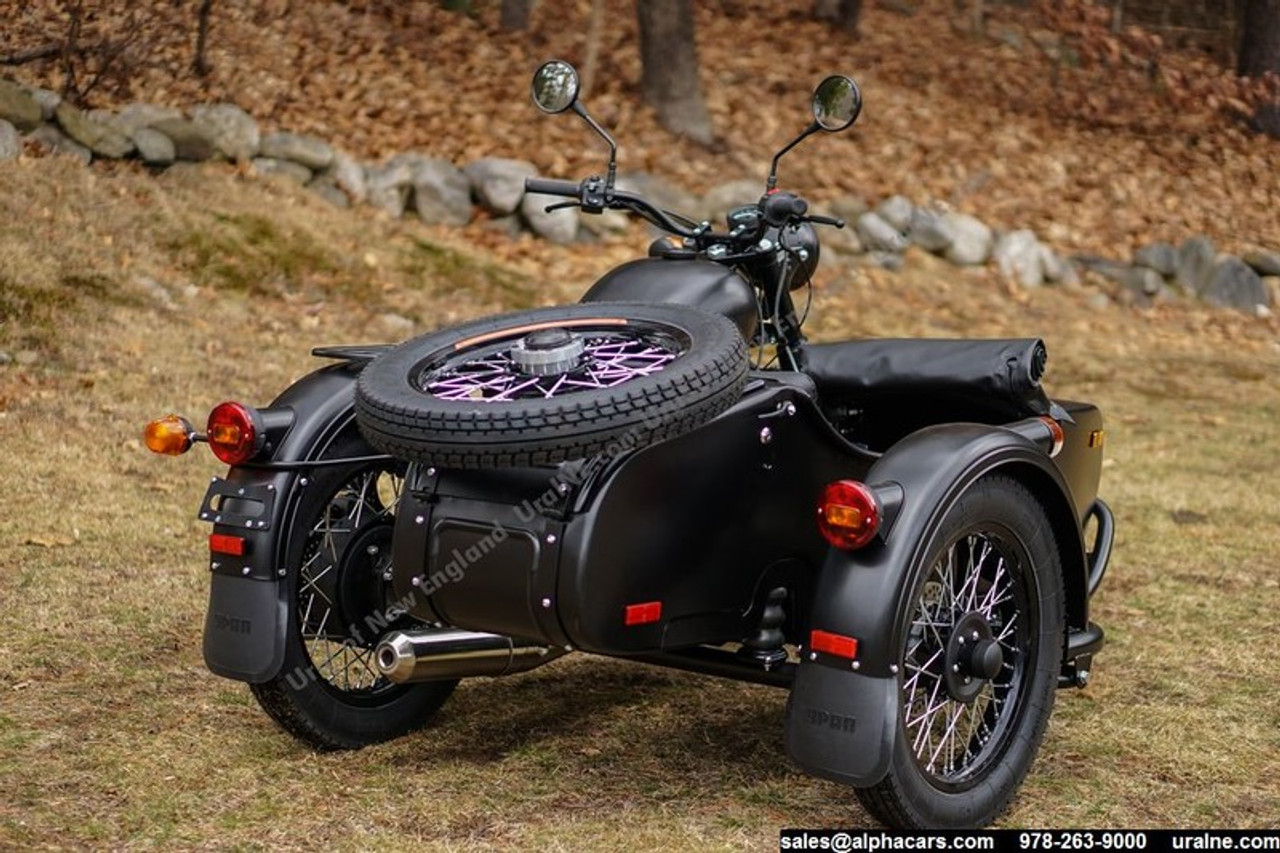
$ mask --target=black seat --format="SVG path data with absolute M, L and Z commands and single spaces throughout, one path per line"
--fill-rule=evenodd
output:
M 813 378 L 823 403 L 835 403 L 888 413 L 896 410 L 902 419 L 921 422 L 973 421 L 999 423 L 1050 413 L 1050 401 L 1040 384 L 1048 355 L 1042 340 L 1031 338 L 978 340 L 950 339 L 873 339 L 807 346 L 805 371 Z

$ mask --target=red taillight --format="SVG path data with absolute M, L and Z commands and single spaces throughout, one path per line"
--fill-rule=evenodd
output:
M 859 641 L 855 638 L 815 629 L 811 633 L 809 647 L 810 651 L 819 652 L 849 659 L 856 659 Z
M 817 506 L 817 517 L 819 529 L 824 538 L 835 547 L 847 550 L 854 550 L 865 546 L 875 537 L 882 519 L 879 503 L 870 489 L 862 483 L 849 480 L 842 480 L 828 484 L 823 491 Z
M 624 612 L 624 626 L 631 626 L 654 623 L 660 621 L 662 609 L 662 601 L 654 601 L 645 603 L 626 605 Z
M 1050 457 L 1056 457 L 1063 447 L 1065 439 L 1065 434 L 1063 428 L 1059 422 L 1050 416 L 1041 416 L 1041 420 L 1049 430 L 1051 438 L 1051 445 L 1049 453 Z
M 238 465 L 250 460 L 259 452 L 265 439 L 256 414 L 252 409 L 235 402 L 225 402 L 215 407 L 210 413 L 207 426 L 207 440 L 215 456 L 227 465 Z
M 246 549 L 245 539 L 241 537 L 223 534 L 210 534 L 209 545 L 211 552 L 233 556 L 244 556 Z

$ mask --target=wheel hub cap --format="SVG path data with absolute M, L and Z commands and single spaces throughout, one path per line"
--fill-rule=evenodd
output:
M 510 354 L 513 362 L 524 373 L 537 376 L 545 376 L 565 373 L 578 367 L 585 349 L 585 343 L 580 337 L 562 328 L 541 329 L 528 334 L 513 346 Z
M 956 701 L 970 703 L 980 694 L 984 685 L 999 675 L 1004 663 L 1004 655 L 984 615 L 979 612 L 971 612 L 959 619 L 947 642 L 945 680 L 947 692 Z

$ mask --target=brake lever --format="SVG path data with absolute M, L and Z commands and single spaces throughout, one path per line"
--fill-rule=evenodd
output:
M 846 224 L 845 220 L 838 218 L 816 215 L 805 216 L 804 220 L 816 224 L 833 226 L 837 228 L 844 228 Z

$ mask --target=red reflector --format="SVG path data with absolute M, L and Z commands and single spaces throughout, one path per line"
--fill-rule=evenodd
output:
M 629 605 L 625 606 L 624 625 L 629 626 L 647 624 L 657 622 L 661 620 L 662 603 L 658 601 Z
M 819 529 L 824 538 L 833 546 L 841 549 L 852 550 L 865 546 L 874 538 L 880 527 L 881 515 L 879 504 L 871 490 L 863 484 L 852 480 L 841 480 L 826 485 L 817 505 L 817 517 Z
M 815 629 L 811 632 L 810 643 L 810 650 L 854 660 L 857 654 L 858 640 L 855 638 Z
M 222 554 L 234 556 L 244 556 L 246 543 L 243 538 L 224 534 L 211 534 L 209 540 L 209 547 L 212 552 Z

